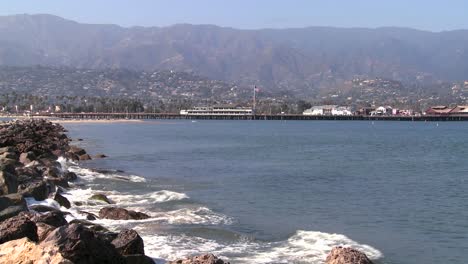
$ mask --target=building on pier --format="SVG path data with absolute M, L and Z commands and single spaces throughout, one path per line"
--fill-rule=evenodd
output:
M 183 110 L 180 111 L 180 115 L 224 115 L 228 116 L 232 115 L 236 116 L 253 115 L 253 109 L 251 108 L 246 107 L 242 107 L 238 105 L 215 105 L 217 106 L 207 107 L 196 107 L 191 109 Z

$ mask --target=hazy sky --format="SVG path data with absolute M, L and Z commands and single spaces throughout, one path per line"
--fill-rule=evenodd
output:
M 27 13 L 47 13 L 86 23 L 110 23 L 125 26 L 139 25 L 144 26 L 164 26 L 179 23 L 206 24 L 213 24 L 238 28 L 274 28 L 316 26 L 356 27 L 370 27 L 393 26 L 409 27 L 434 31 L 461 29 L 468 29 L 468 0 L 0 0 L 0 15 Z

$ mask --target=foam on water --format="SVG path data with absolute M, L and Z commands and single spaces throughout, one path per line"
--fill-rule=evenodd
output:
M 298 231 L 286 241 L 266 243 L 251 241 L 241 241 L 231 244 L 225 244 L 212 240 L 202 238 L 183 235 L 176 236 L 172 235 L 159 235 L 143 234 L 147 254 L 158 260 L 158 263 L 165 263 L 165 260 L 172 260 L 186 256 L 210 252 L 220 256 L 234 263 L 256 263 L 260 264 L 283 263 L 303 263 L 322 264 L 333 247 L 337 246 L 352 247 L 365 253 L 370 259 L 378 259 L 384 256 L 379 250 L 367 245 L 360 244 L 341 234 L 330 234 L 321 232 L 309 231 Z
M 80 167 L 75 165 L 68 166 L 68 170 L 75 173 L 82 179 L 86 181 L 91 182 L 95 180 L 96 179 L 103 179 L 116 180 L 132 182 L 146 182 L 146 179 L 140 176 L 134 175 L 123 175 L 115 173 L 102 173 L 85 168 Z

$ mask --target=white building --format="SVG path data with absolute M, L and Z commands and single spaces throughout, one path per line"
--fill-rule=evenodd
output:
M 321 106 L 314 106 L 309 109 L 305 110 L 302 115 L 321 116 L 347 116 L 352 115 L 351 109 L 348 107 L 333 105 L 325 105 Z
M 241 107 L 236 105 L 217 105 L 219 106 L 207 107 L 196 107 L 191 109 L 183 110 L 180 111 L 180 115 L 236 115 L 234 116 L 243 115 L 250 115 L 254 114 L 252 108 Z

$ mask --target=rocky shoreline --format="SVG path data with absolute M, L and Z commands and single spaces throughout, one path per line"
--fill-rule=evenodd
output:
M 65 210 L 74 206 L 63 194 L 78 177 L 75 173 L 66 170 L 57 160 L 60 156 L 73 161 L 90 160 L 91 156 L 83 149 L 71 144 L 71 139 L 64 133 L 68 132 L 60 125 L 44 120 L 23 120 L 0 123 L 0 263 L 133 263 L 138 264 L 155 263 L 145 253 L 143 240 L 134 229 L 124 229 L 119 232 L 111 232 L 105 227 L 92 222 L 97 219 L 126 220 L 138 220 L 150 218 L 147 214 L 112 205 L 104 194 L 93 195 L 90 199 L 101 201 L 110 205 L 101 209 L 97 215 L 85 212 L 87 220 L 74 219 L 67 221 L 66 217 L 71 213 Z M 348 248 L 334 248 L 325 261 L 328 264 L 366 264 L 373 263 L 362 253 Z M 168 262 L 172 264 L 221 264 L 227 263 L 211 254 Z M 28 204 L 26 200 L 41 201 L 53 198 L 63 210 L 41 204 Z M 99 158 L 106 157 L 101 154 Z

